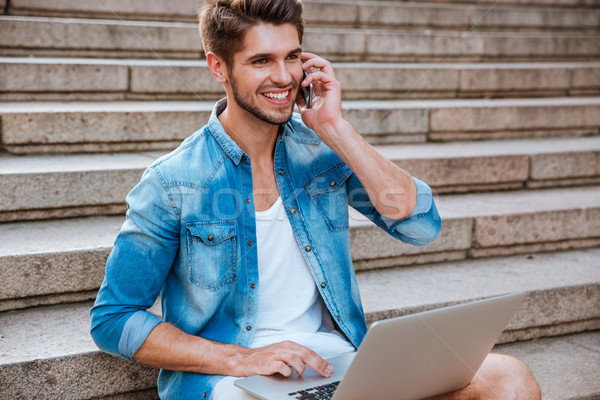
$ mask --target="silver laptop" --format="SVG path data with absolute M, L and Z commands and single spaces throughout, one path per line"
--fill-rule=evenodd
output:
M 334 367 L 334 373 L 327 379 L 308 367 L 300 378 L 295 372 L 288 379 L 278 374 L 271 376 L 256 376 L 235 380 L 235 385 L 261 399 L 268 400 L 313 399 L 354 400 L 376 399 L 381 400 L 417 400 L 463 388 L 469 383 L 524 298 L 525 293 L 516 293 L 376 322 L 372 324 L 357 352 L 336 357 L 328 360 Z

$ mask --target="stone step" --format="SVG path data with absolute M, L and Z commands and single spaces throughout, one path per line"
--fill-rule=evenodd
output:
M 554 187 L 600 184 L 600 136 L 585 138 L 547 139 L 425 144 L 401 146 L 395 145 L 375 147 L 379 152 L 413 175 L 429 183 L 437 193 L 458 193 L 512 189 Z M 0 154 L 0 222 L 99 215 L 124 214 L 125 196 L 139 180 L 142 173 L 161 153 L 116 153 L 118 154 L 15 156 Z
M 570 136 L 594 136 L 600 134 L 600 97 L 569 97 L 561 98 L 505 99 L 483 100 L 479 99 L 368 101 L 345 101 L 343 105 L 344 115 L 371 144 L 411 143 L 442 140 L 483 140 Z M 69 103 L 24 102 L 20 103 L 0 103 L 1 145 L 8 152 L 20 154 L 26 153 L 93 152 L 120 151 L 168 150 L 177 146 L 180 142 L 207 122 L 214 103 L 210 101 L 186 102 L 142 102 L 129 101 L 92 103 L 87 102 Z
M 371 2 L 365 1 L 331 0 L 327 1 L 303 0 L 305 23 L 309 26 L 374 27 L 412 28 L 425 27 L 432 29 L 485 30 L 493 29 L 528 30 L 559 30 L 563 29 L 597 31 L 600 23 L 600 10 L 587 8 L 584 4 L 571 9 L 547 7 L 550 3 L 542 7 L 537 6 L 519 7 L 496 4 L 492 7 L 486 5 L 384 1 Z M 12 0 L 4 13 L 9 15 L 66 17 L 122 20 L 140 20 L 196 22 L 198 10 L 201 3 L 197 0 L 180 0 L 176 2 L 154 1 L 150 5 L 142 0 L 123 2 L 114 0 L 100 2 L 92 0 L 82 1 L 65 0 L 52 2 L 35 0 Z
M 547 7 L 545 6 L 570 8 L 571 7 L 598 8 L 600 7 L 600 0 L 461 0 L 460 3 L 465 4 L 476 4 L 492 6 L 501 5 L 505 5 L 525 7 L 538 6 Z M 413 0 L 415 1 L 429 3 L 436 3 L 440 4 L 455 3 L 455 0 Z M 399 2 L 405 0 L 390 0 Z M 378 0 L 363 0 L 366 1 L 380 1 Z
M 399 266 L 517 254 L 595 247 L 600 246 L 600 186 L 580 188 L 484 193 L 473 195 L 445 195 L 436 199 L 444 222 L 440 235 L 432 244 L 420 247 L 410 246 L 397 241 L 355 212 L 350 213 L 350 229 L 351 253 L 356 269 L 360 271 Z M 85 300 L 93 297 L 102 280 L 106 258 L 123 221 L 124 216 L 111 216 L 0 224 L 0 263 L 7 267 L 0 269 L 0 279 L 3 283 L 3 290 L 0 294 L 0 310 L 8 310 L 33 306 Z
M 532 60 L 598 60 L 600 56 L 600 43 L 597 33 L 524 32 L 460 32 L 452 31 L 322 28 L 306 28 L 302 47 L 333 61 L 383 61 L 387 62 L 436 61 L 474 61 L 497 60 L 507 61 Z M 178 22 L 129 21 L 8 16 L 0 16 L 0 56 L 41 56 L 141 58 L 201 58 L 203 53 L 197 24 Z
M 516 353 L 529 363 L 528 355 L 533 355 L 532 368 L 543 389 L 545 398 L 568 399 L 564 394 L 585 395 L 600 393 L 599 381 L 584 379 L 597 376 L 597 369 L 588 368 L 600 358 L 597 348 L 598 333 L 572 334 L 588 329 L 600 329 L 600 278 L 598 265 L 600 250 L 594 249 L 585 251 L 451 263 L 415 268 L 403 268 L 359 273 L 359 283 L 368 321 L 439 307 L 516 291 L 525 291 L 528 295 L 498 342 L 505 343 L 539 336 L 571 333 L 571 336 L 498 346 L 497 350 L 511 354 Z M 65 396 L 74 399 L 88 399 L 153 388 L 157 371 L 118 358 L 99 353 L 88 334 L 90 302 L 0 313 L 0 398 L 44 399 Z M 579 376 L 587 382 L 579 386 L 576 381 L 562 381 L 562 386 L 555 385 L 554 379 L 584 370 L 587 366 L 587 372 Z M 588 340 L 586 348 L 573 346 L 575 340 Z M 552 368 L 542 360 L 548 358 L 561 361 Z
M 534 63 L 444 63 L 428 64 L 334 63 L 336 77 L 342 85 L 344 99 L 453 98 L 535 96 L 575 96 L 600 94 L 600 62 L 540 62 Z M 65 100 L 69 101 L 124 100 L 215 100 L 225 96 L 222 85 L 217 83 L 202 60 L 137 60 L 62 58 L 0 58 L 0 73 L 5 79 L 0 80 L 0 101 L 16 101 Z
M 600 369 L 596 368 L 600 363 L 600 331 L 597 331 L 568 336 L 542 339 L 524 343 L 514 343 L 495 347 L 492 351 L 512 355 L 525 361 L 532 371 L 541 387 L 544 400 L 563 400 L 596 399 L 600 398 Z M 564 371 L 558 374 L 557 371 Z

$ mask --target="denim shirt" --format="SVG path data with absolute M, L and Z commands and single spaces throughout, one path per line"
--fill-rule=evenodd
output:
M 131 360 L 154 327 L 163 320 L 190 334 L 214 341 L 247 346 L 252 338 L 258 310 L 258 276 L 255 215 L 250 157 L 226 134 L 217 117 L 226 107 L 225 100 L 217 104 L 207 125 L 184 141 L 178 149 L 162 157 L 146 170 L 140 182 L 127 196 L 128 213 L 107 262 L 106 274 L 91 312 L 91 334 L 100 350 Z M 295 115 L 280 131 L 274 153 L 275 175 L 280 194 L 295 236 L 325 304 L 341 332 L 358 348 L 367 330 L 350 252 L 348 204 L 355 208 L 391 235 L 407 243 L 423 245 L 434 240 L 440 230 L 441 222 L 428 185 L 416 179 L 418 194 L 416 207 L 410 216 L 400 221 L 394 221 L 381 216 L 374 208 L 360 182 L 346 164 L 320 140 L 316 133 L 303 124 L 299 115 Z M 158 383 L 159 395 L 164 399 L 208 399 L 220 376 L 160 370 Z M 161 294 L 162 319 L 147 312 Z

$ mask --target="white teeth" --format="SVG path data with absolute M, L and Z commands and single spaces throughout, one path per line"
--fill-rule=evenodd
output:
M 284 100 L 288 97 L 289 93 L 289 90 L 288 92 L 278 93 L 264 93 L 265 96 L 276 100 Z

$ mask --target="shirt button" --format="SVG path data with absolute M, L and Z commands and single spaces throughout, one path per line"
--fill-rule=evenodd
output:
M 326 288 L 326 284 L 324 281 L 322 284 L 321 282 L 321 286 L 324 290 Z
M 249 331 L 253 328 L 252 327 L 248 325 L 247 327 L 246 325 L 246 330 Z
M 335 187 L 336 186 L 336 182 L 335 181 L 331 181 L 330 184 L 331 187 Z
M 244 155 L 242 155 L 241 158 L 242 161 L 246 161 L 246 156 Z
M 295 214 L 296 213 L 296 209 L 295 208 L 291 208 L 290 211 L 291 214 Z
M 283 169 L 279 169 L 278 173 L 280 174 L 278 175 L 284 175 L 284 173 Z
M 246 201 L 247 204 L 250 204 L 251 203 L 251 199 L 247 198 Z
M 308 253 L 309 252 L 313 249 L 309 246 L 306 246 L 305 249 Z
M 207 393 L 206 392 L 202 394 L 204 395 L 201 397 L 206 398 L 207 398 Z
M 247 244 L 248 246 L 252 246 L 253 242 L 252 241 L 248 241 Z
M 255 289 L 256 287 L 256 286 L 253 282 L 250 286 L 251 289 Z
M 340 322 L 341 320 L 340 316 L 337 316 L 337 321 Z
M 213 241 L 214 240 L 214 236 L 212 235 L 210 235 L 207 237 L 208 241 Z

